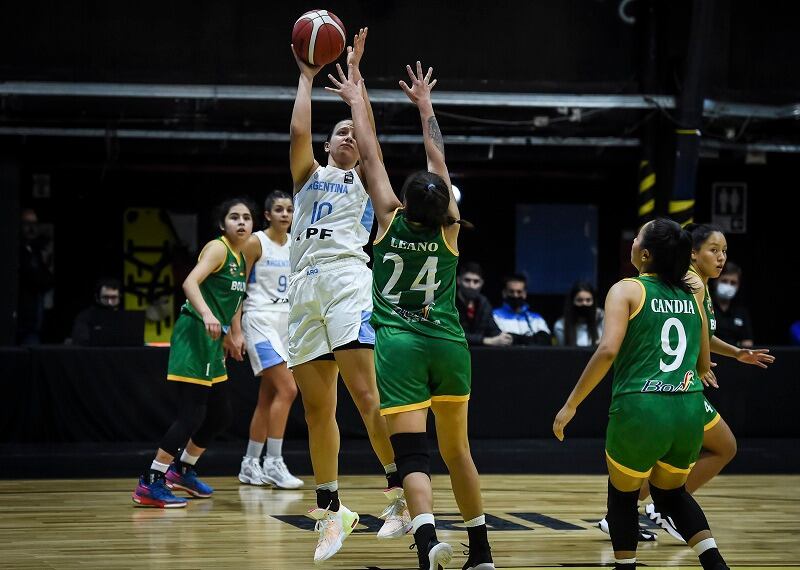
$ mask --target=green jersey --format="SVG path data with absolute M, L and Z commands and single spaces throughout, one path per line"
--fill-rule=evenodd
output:
M 374 242 L 373 287 L 373 298 L 374 306 L 371 323 L 375 329 L 382 327 L 393 327 L 428 336 L 462 342 L 466 342 L 455 305 L 457 253 L 451 249 L 444 236 L 444 228 L 433 231 L 416 228 L 406 220 L 403 211 L 398 209 L 385 233 Z
M 707 284 L 703 286 L 705 287 L 703 302 L 703 307 L 705 312 L 708 325 L 708 329 L 709 339 L 714 336 L 716 329 L 716 322 L 712 299 Z M 702 279 L 696 271 L 691 266 L 689 271 L 697 275 L 698 279 Z
M 226 251 L 226 256 L 222 264 L 199 285 L 202 296 L 211 311 L 223 327 L 227 328 L 243 300 L 246 289 L 245 273 L 246 269 L 245 259 L 243 253 L 238 256 L 234 254 L 227 240 L 222 236 L 218 238 L 225 245 Z M 187 299 L 181 310 L 181 312 L 202 320 L 200 315 Z
M 678 289 L 673 289 L 654 275 L 643 275 L 631 280 L 642 286 L 643 294 L 641 305 L 630 318 L 627 331 L 614 363 L 614 375 L 611 398 L 630 393 L 645 393 L 664 394 L 702 391 L 703 387 L 697 375 L 696 366 L 701 344 L 702 317 L 693 295 Z

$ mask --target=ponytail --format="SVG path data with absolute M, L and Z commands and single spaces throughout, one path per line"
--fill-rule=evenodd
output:
M 444 180 L 434 173 L 426 171 L 418 171 L 409 176 L 404 185 L 401 194 L 405 201 L 405 215 L 408 220 L 419 224 L 431 231 L 438 231 L 440 227 L 458 224 L 465 228 L 471 229 L 475 226 L 469 222 L 448 216 L 448 210 L 450 202 L 450 191 Z
M 690 232 L 681 228 L 677 222 L 664 218 L 657 218 L 647 225 L 643 233 L 640 248 L 649 250 L 652 260 L 648 270 L 656 274 L 661 280 L 674 289 L 678 289 L 691 294 L 692 290 L 685 278 L 690 265 L 692 245 L 692 236 Z

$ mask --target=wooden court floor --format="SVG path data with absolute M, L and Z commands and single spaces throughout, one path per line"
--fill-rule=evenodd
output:
M 243 486 L 233 477 L 208 478 L 217 490 L 212 499 L 192 501 L 186 509 L 170 510 L 135 508 L 129 499 L 135 479 L 0 481 L 0 567 L 18 569 L 85 568 L 165 568 L 175 569 L 208 568 L 311 569 L 316 538 L 312 521 L 302 515 L 313 504 L 314 494 L 311 486 L 295 492 Z M 606 480 L 603 476 L 495 475 L 482 477 L 486 510 L 497 568 L 507 569 L 550 568 L 598 568 L 613 561 L 610 542 L 592 523 L 605 511 Z M 721 476 L 698 494 L 722 551 L 732 568 L 800 568 L 800 476 L 730 476 Z M 416 568 L 416 554 L 408 549 L 411 538 L 380 542 L 374 537 L 383 504 L 379 477 L 357 476 L 340 479 L 342 502 L 361 513 L 363 525 L 346 541 L 342 550 L 321 568 L 379 570 Z M 466 541 L 446 477 L 434 476 L 439 538 L 458 547 L 451 568 L 461 568 L 465 560 L 460 543 Z M 692 550 L 660 531 L 658 543 L 641 546 L 638 559 L 649 568 L 699 568 Z

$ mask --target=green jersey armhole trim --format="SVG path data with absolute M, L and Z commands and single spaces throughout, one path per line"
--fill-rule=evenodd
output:
M 207 243 L 203 248 L 198 256 L 197 260 L 199 264 L 200 259 L 205 251 L 215 240 L 211 240 L 213 241 Z M 220 264 L 217 268 L 212 271 L 212 274 L 217 273 L 224 267 L 225 261 L 227 256 L 225 256 Z
M 389 223 L 385 229 L 382 235 L 373 241 L 373 245 L 379 244 L 385 237 L 388 233 L 394 221 L 397 213 L 403 208 L 399 207 L 394 210 L 391 219 Z
M 441 233 L 442 239 L 444 243 L 448 249 L 454 256 L 459 257 L 459 252 L 454 249 L 448 241 L 446 237 L 445 230 L 445 226 L 441 226 Z
M 633 278 L 626 278 L 622 281 L 629 281 L 637 283 L 640 287 L 642 291 L 641 299 L 638 306 L 634 312 L 629 316 L 629 321 L 633 320 L 639 313 L 643 307 L 646 299 L 646 289 L 641 281 L 637 279 Z
M 223 235 L 224 236 L 220 236 L 220 239 L 223 243 L 229 252 L 236 258 L 238 263 L 246 266 L 246 262 L 243 251 L 237 255 L 233 250 L 227 238 Z M 223 263 L 215 272 L 218 272 L 224 265 L 224 260 Z

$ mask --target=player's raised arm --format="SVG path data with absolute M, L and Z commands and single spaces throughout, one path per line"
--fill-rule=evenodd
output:
M 441 177 L 446 183 L 450 192 L 450 203 L 448 209 L 448 215 L 454 219 L 460 219 L 459 210 L 452 190 L 452 186 L 445 160 L 443 137 L 433 110 L 431 98 L 431 91 L 438 81 L 432 78 L 433 68 L 429 67 L 427 73 L 423 75 L 422 62 L 416 61 L 416 73 L 410 65 L 406 67 L 410 82 L 410 87 L 404 80 L 399 82 L 400 86 L 408 97 L 418 108 L 422 125 L 424 145 L 427 159 L 427 169 Z
M 354 37 L 352 46 L 348 46 L 347 51 L 347 65 L 352 64 L 354 69 L 353 81 L 357 83 L 363 80 L 360 68 L 360 63 L 365 50 L 365 44 L 368 32 L 368 28 L 360 28 L 358 33 Z M 364 81 L 362 85 L 362 93 L 366 106 L 369 122 L 377 140 L 377 131 L 373 112 Z M 379 142 L 378 145 L 378 156 L 383 163 L 383 155 Z
M 290 167 L 295 193 L 309 177 L 317 165 L 313 155 L 311 123 L 311 93 L 315 75 L 321 70 L 323 66 L 311 66 L 300 59 L 292 46 L 292 53 L 300 70 L 299 82 L 290 124 Z
M 351 108 L 356 138 L 358 142 L 360 159 L 363 164 L 375 213 L 379 223 L 379 232 L 387 227 L 392 214 L 401 204 L 394 193 L 385 168 L 381 160 L 375 133 L 370 125 L 366 108 L 366 103 L 362 95 L 363 81 L 354 82 L 354 71 L 352 65 L 348 66 L 347 78 L 341 68 L 337 63 L 338 80 L 332 74 L 327 75 L 335 87 L 325 87 L 329 91 L 337 93 Z

